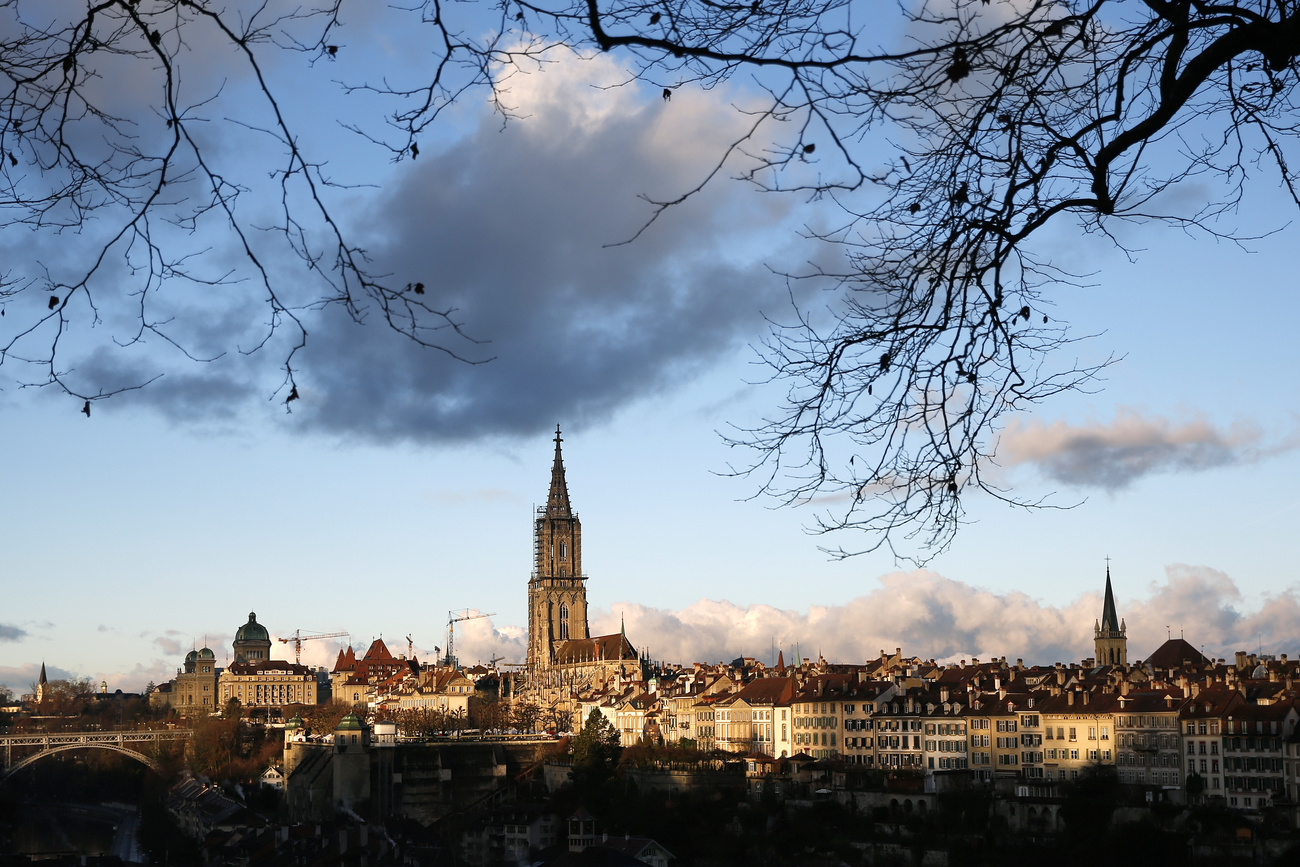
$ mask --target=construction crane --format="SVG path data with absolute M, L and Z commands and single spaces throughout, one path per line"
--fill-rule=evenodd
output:
M 454 647 L 454 625 L 459 622 L 494 616 L 494 613 L 484 613 L 471 609 L 466 609 L 461 612 L 450 610 L 447 631 L 446 656 L 443 664 L 450 666 L 455 666 Z
M 301 630 L 296 629 L 292 636 L 277 639 L 283 643 L 294 645 L 295 655 L 295 663 L 300 664 L 302 642 L 313 640 L 343 637 L 347 637 L 351 634 L 347 632 L 313 633 L 305 635 L 301 634 Z

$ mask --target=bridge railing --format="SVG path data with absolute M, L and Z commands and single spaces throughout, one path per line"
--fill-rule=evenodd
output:
M 110 746 L 123 747 L 129 744 L 172 742 L 189 738 L 193 732 L 186 729 L 173 730 L 88 732 L 61 732 L 35 733 L 0 737 L 0 767 L 7 768 L 13 763 L 12 755 L 14 748 L 37 747 L 41 751 L 78 746 Z

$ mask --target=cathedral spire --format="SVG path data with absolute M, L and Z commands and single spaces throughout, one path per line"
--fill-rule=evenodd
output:
M 567 518 L 572 517 L 572 512 L 565 474 L 561 449 L 562 440 L 560 427 L 557 423 L 555 438 L 555 451 L 550 488 L 548 495 L 546 510 L 546 517 L 559 518 Z

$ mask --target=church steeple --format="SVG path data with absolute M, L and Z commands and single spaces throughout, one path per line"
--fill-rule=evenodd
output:
M 1126 625 L 1118 617 L 1112 587 L 1109 565 L 1107 563 L 1105 588 L 1102 617 L 1095 625 L 1095 656 L 1097 665 L 1127 665 L 1126 634 Z
M 1109 567 L 1107 564 L 1103 611 L 1100 625 L 1103 630 L 1119 631 L 1119 625 L 1113 593 Z

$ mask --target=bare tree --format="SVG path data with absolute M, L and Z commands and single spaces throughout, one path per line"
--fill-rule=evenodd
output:
M 1237 207 L 1252 171 L 1273 171 L 1298 205 L 1292 161 L 1300 20 L 1294 0 L 1217 4 L 1195 0 L 921 0 L 902 4 L 896 17 L 855 0 L 555 0 L 508 0 L 491 6 L 423 0 L 407 9 L 428 29 L 428 57 L 376 82 L 348 83 L 349 92 L 391 101 L 387 125 L 353 127 L 397 159 L 416 158 L 420 141 L 465 92 L 480 88 L 509 116 L 498 86 L 520 64 L 544 62 L 558 48 L 615 53 L 668 100 L 682 86 L 711 87 L 742 72 L 769 96 L 733 148 L 751 157 L 746 182 L 822 200 L 838 218 L 838 229 L 817 232 L 843 263 L 787 275 L 831 282 L 840 289 L 828 311 L 803 310 L 773 330 L 765 352 L 774 379 L 788 385 L 787 400 L 764 422 L 733 440 L 758 450 L 742 471 L 759 473 L 762 489 L 788 503 L 822 503 L 819 530 L 856 528 L 873 534 L 839 554 L 884 546 L 920 557 L 946 547 L 963 516 L 962 494 L 976 489 L 1029 506 L 992 486 L 985 473 L 1004 414 L 1091 382 L 1103 364 L 1077 364 L 1070 356 L 1071 335 L 1050 314 L 1054 294 L 1085 283 L 1088 276 L 1061 271 L 1034 243 L 1045 226 L 1066 221 L 1107 237 L 1116 221 L 1157 221 L 1230 238 L 1219 219 Z M 108 303 L 131 307 L 137 327 L 124 342 L 172 334 L 154 306 L 163 285 L 219 286 L 233 279 L 172 246 L 175 237 L 219 222 L 241 252 L 269 311 L 262 344 L 282 328 L 293 332 L 283 358 L 287 402 L 295 398 L 293 358 L 308 334 L 300 311 L 337 305 L 359 320 L 373 313 L 411 340 L 462 355 L 454 312 L 436 305 L 421 283 L 378 279 L 329 212 L 328 178 L 299 142 L 263 72 L 267 56 L 289 51 L 323 64 L 339 52 L 340 0 L 305 6 L 254 5 L 221 11 L 199 0 L 111 0 L 56 18 L 41 5 L 0 0 L 0 137 L 3 222 L 49 231 L 102 227 L 76 269 L 11 271 L 0 295 L 0 309 L 19 317 L 1 333 L 0 364 L 20 361 L 42 371 L 34 380 L 91 401 L 113 393 L 78 391 L 58 361 L 75 321 L 97 322 Z M 193 47 L 206 40 L 228 47 L 264 114 L 248 126 L 273 144 L 282 159 L 273 177 L 281 214 L 270 235 L 309 266 L 319 292 L 287 301 L 268 264 L 264 237 L 239 207 L 254 185 L 215 161 L 200 132 L 212 92 L 190 96 L 179 74 Z M 139 74 L 146 111 L 116 114 L 101 84 L 119 68 Z M 1189 179 L 1217 181 L 1196 206 L 1166 194 Z M 656 217 L 722 174 L 726 153 L 712 171 L 658 206 Z M 108 290 L 124 272 L 131 291 Z
M 107 328 L 110 346 L 167 345 L 194 361 L 212 361 L 229 349 L 251 354 L 272 344 L 283 372 L 282 399 L 297 400 L 294 359 L 309 336 L 304 313 L 337 306 L 358 322 L 376 318 L 409 340 L 469 361 L 485 360 L 426 276 L 393 281 L 377 273 L 331 210 L 333 181 L 290 123 L 268 71 L 287 57 L 304 59 L 303 73 L 325 75 L 324 66 L 337 55 L 341 0 L 299 5 L 270 0 L 220 6 L 199 0 L 95 0 L 82 4 L 0 0 L 0 221 L 9 250 L 0 279 L 0 363 L 11 367 L 22 384 L 63 389 L 88 416 L 92 403 L 150 380 L 130 369 L 122 377 L 69 369 L 76 360 L 105 369 L 114 366 L 91 352 L 90 327 Z M 232 296 L 249 304 L 236 346 L 214 348 L 188 336 Z M 285 279 L 285 258 L 299 262 L 292 279 Z M 37 233 L 31 241 L 18 241 L 23 227 Z M 219 139 L 240 134 L 239 143 Z
M 1294 164 L 1296 56 L 1300 51 L 1300 8 L 1292 0 L 1219 4 L 1190 0 L 999 0 L 926 0 L 902 4 L 897 19 L 853 0 L 609 2 L 587 1 L 553 14 L 560 28 L 578 28 L 598 49 L 626 51 L 639 76 L 665 83 L 664 97 L 686 82 L 706 86 L 745 70 L 771 95 L 742 148 L 760 163 L 744 177 L 768 189 L 792 191 L 824 200 L 841 214 L 837 229 L 815 235 L 841 250 L 843 266 L 789 274 L 834 283 L 840 290 L 828 314 L 804 310 L 774 329 L 764 354 L 774 379 L 789 386 L 785 403 L 760 426 L 739 432 L 732 442 L 757 449 L 757 459 L 741 470 L 759 473 L 763 490 L 788 503 L 822 504 L 818 530 L 868 530 L 866 542 L 833 551 L 842 556 L 886 546 L 898 556 L 923 559 L 948 545 L 963 516 L 962 494 L 976 488 L 1018 505 L 1034 505 L 994 487 L 985 476 L 1003 415 L 1068 390 L 1087 388 L 1107 362 L 1081 365 L 1070 356 L 1071 334 L 1051 316 L 1052 294 L 1085 284 L 1088 275 L 1065 273 L 1033 245 L 1045 226 L 1064 221 L 1109 238 L 1115 221 L 1157 222 L 1231 239 L 1220 218 L 1235 211 L 1251 173 L 1271 171 L 1298 205 Z M 1175 198 L 1171 189 L 1210 180 L 1211 199 L 1198 186 Z

